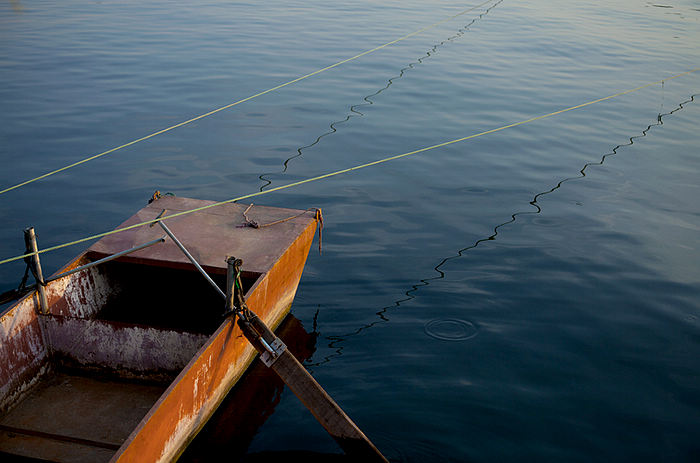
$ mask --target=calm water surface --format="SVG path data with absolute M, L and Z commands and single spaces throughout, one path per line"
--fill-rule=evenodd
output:
M 392 461 L 699 461 L 700 452 L 700 129 L 700 71 L 584 108 L 375 167 L 258 198 L 255 203 L 297 208 L 322 207 L 326 220 L 322 255 L 312 251 L 292 311 L 310 332 L 316 326 L 317 346 L 307 364 L 323 385 Z M 0 196 L 0 259 L 22 252 L 22 227 L 35 225 L 42 248 L 110 230 L 142 206 L 155 189 L 195 198 L 222 200 L 484 131 L 654 82 L 700 66 L 700 4 L 694 0 L 636 1 L 505 1 L 486 4 L 455 19 L 339 67 L 176 130 Z M 322 2 L 316 1 L 221 2 L 32 1 L 0 2 L 0 188 L 4 188 L 248 96 L 405 35 L 478 4 L 449 1 Z M 248 446 L 249 455 L 281 451 L 341 452 L 289 391 L 283 391 L 274 412 Z M 49 274 L 83 249 L 84 244 L 42 255 L 42 261 Z M 0 292 L 14 287 L 22 276 L 22 264 L 0 265 Z

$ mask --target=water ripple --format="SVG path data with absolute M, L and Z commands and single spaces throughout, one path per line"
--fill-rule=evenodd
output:
M 435 45 L 421 57 L 410 63 L 399 71 L 399 74 L 389 79 L 387 85 L 362 99 L 366 102 L 353 105 L 349 108 L 350 113 L 344 119 L 333 122 L 329 125 L 330 129 L 316 138 L 312 143 L 298 148 L 296 154 L 286 159 L 283 164 L 283 168 L 280 174 L 286 173 L 288 169 L 290 161 L 302 156 L 304 150 L 308 149 L 316 145 L 325 137 L 334 133 L 338 130 L 337 126 L 348 122 L 351 118 L 365 116 L 358 108 L 375 104 L 372 99 L 391 87 L 395 81 L 402 78 L 406 71 L 413 69 L 419 64 L 423 64 L 423 61 L 437 53 L 438 48 L 446 44 L 464 36 L 467 31 L 477 20 L 481 19 L 504 0 L 499 0 L 464 26 L 463 26 L 453 35 Z M 268 177 L 275 174 L 268 172 L 260 175 L 259 179 L 265 183 L 260 187 L 259 192 L 272 185 L 272 180 Z
M 483 243 L 496 240 L 500 229 L 515 222 L 519 216 L 537 214 L 541 213 L 542 209 L 538 202 L 543 196 L 553 193 L 562 187 L 564 183 L 586 177 L 586 170 L 592 166 L 602 166 L 608 158 L 617 154 L 620 148 L 634 144 L 634 140 L 645 136 L 654 127 L 663 125 L 663 118 L 682 110 L 688 104 L 694 102 L 698 94 L 693 94 L 686 100 L 678 104 L 676 108 L 666 113 L 658 114 L 657 121 L 643 129 L 640 135 L 629 137 L 629 143 L 616 145 L 609 153 L 604 154 L 598 162 L 586 163 L 579 171 L 579 175 L 563 179 L 550 189 L 537 194 L 533 198 L 529 203 L 535 210 L 514 212 L 509 220 L 495 226 L 491 235 L 476 241 L 471 245 L 458 250 L 456 254 L 443 259 L 433 269 L 439 275 L 429 278 L 422 279 L 404 293 L 407 297 L 402 298 L 376 312 L 377 320 L 363 325 L 355 330 L 342 335 L 325 336 L 329 342 L 328 347 L 334 349 L 334 353 L 326 356 L 321 360 L 308 365 L 315 366 L 330 362 L 334 358 L 343 355 L 343 342 L 348 339 L 357 335 L 378 324 L 391 321 L 387 316 L 389 309 L 398 307 L 416 297 L 415 293 L 422 287 L 429 286 L 431 282 L 446 278 L 446 272 L 442 269 L 448 262 L 461 257 L 468 251 L 476 248 Z M 426 324 L 425 329 L 426 334 L 437 339 L 449 341 L 460 341 L 472 338 L 478 334 L 478 325 L 472 322 L 456 319 L 436 319 Z
M 424 329 L 425 333 L 432 338 L 444 341 L 462 341 L 474 338 L 478 335 L 479 330 L 477 325 L 470 321 L 452 318 L 433 319 L 424 325 Z

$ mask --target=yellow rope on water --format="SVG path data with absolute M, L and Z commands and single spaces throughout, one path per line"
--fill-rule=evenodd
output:
M 146 140 L 189 124 L 256 98 L 319 74 L 404 40 L 449 21 L 476 9 L 495 0 L 487 0 L 481 4 L 471 7 L 449 17 L 394 40 L 328 66 L 297 78 L 258 93 L 200 115 L 166 128 L 97 154 L 36 177 L 6 188 L 0 191 L 0 195 L 16 189 L 91 161 Z
M 160 217 L 158 221 L 169 219 L 230 203 L 278 191 L 325 179 L 413 155 L 497 132 L 547 118 L 625 95 L 658 84 L 700 71 L 699 67 L 664 79 L 649 83 L 577 105 L 492 129 L 449 141 L 426 147 L 363 164 L 280 186 L 266 190 L 248 194 L 238 197 L 205 206 Z M 70 242 L 39 250 L 36 254 L 48 252 L 129 230 L 153 223 L 153 220 L 135 224 L 130 226 L 94 235 Z M 29 253 L 0 261 L 0 265 L 25 258 L 36 253 Z

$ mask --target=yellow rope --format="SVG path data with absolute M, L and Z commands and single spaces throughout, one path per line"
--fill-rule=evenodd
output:
M 264 95 L 321 73 L 374 52 L 411 37 L 449 21 L 476 9 L 495 0 L 488 0 L 480 4 L 469 8 L 442 20 L 425 27 L 399 38 L 328 66 L 245 98 L 221 107 L 166 128 L 142 137 L 108 150 L 39 176 L 34 178 L 0 190 L 0 194 L 3 194 L 26 185 L 88 162 L 122 149 L 186 125 Z
M 200 211 L 214 207 L 290 188 L 376 165 L 457 143 L 543 119 L 588 106 L 633 92 L 667 81 L 700 71 L 700 67 L 670 77 L 616 93 L 608 96 L 577 105 L 496 128 L 438 144 L 363 164 L 280 186 L 266 190 L 253 193 L 201 207 L 161 217 L 157 221 L 165 220 Z M 139 227 L 153 223 L 151 220 L 126 227 L 98 234 L 67 243 L 40 250 L 35 254 L 48 252 Z M 29 253 L 23 255 L 1 260 L 0 265 L 25 258 L 36 253 Z

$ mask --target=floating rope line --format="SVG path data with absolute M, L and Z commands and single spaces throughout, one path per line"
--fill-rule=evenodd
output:
M 494 0 L 487 0 L 481 4 L 471 7 L 449 17 L 389 42 L 340 61 L 328 66 L 297 78 L 221 107 L 174 125 L 89 157 L 36 177 L 6 188 L 0 191 L 0 195 L 13 190 L 99 158 L 135 144 L 165 133 L 233 107 L 316 75 L 339 66 L 414 36 L 458 17 L 476 9 L 493 1 Z
M 577 105 L 492 129 L 456 139 L 385 158 L 348 168 L 324 174 L 262 191 L 260 191 L 193 209 L 172 214 L 126 227 L 113 230 L 40 250 L 36 254 L 48 252 L 129 230 L 160 221 L 177 217 L 234 202 L 295 187 L 384 163 L 479 137 L 540 120 L 585 107 L 621 96 L 658 84 L 700 71 L 699 67 L 664 79 L 649 83 Z M 14 257 L 0 260 L 0 265 L 25 258 L 33 255 L 36 253 L 29 253 Z
M 465 35 L 467 30 L 478 20 L 482 18 L 504 0 L 499 0 L 474 18 L 467 24 L 458 29 L 456 34 L 432 46 L 424 55 L 400 70 L 398 75 L 389 79 L 387 85 L 375 92 L 363 98 L 364 102 L 353 105 L 349 107 L 350 112 L 344 119 L 332 122 L 329 126 L 330 130 L 317 137 L 315 141 L 310 144 L 297 149 L 297 153 L 284 161 L 282 173 L 286 173 L 290 160 L 303 156 L 302 151 L 312 147 L 319 143 L 321 139 L 338 131 L 336 125 L 345 123 L 354 117 L 362 117 L 365 115 L 356 109 L 361 106 L 373 105 L 375 103 L 371 98 L 376 96 L 388 89 L 394 84 L 396 80 L 402 78 L 405 72 L 411 69 L 416 69 L 415 65 L 422 64 L 425 59 L 430 58 L 433 54 L 437 53 L 439 47 L 447 43 Z M 260 174 L 259 179 L 267 183 L 260 187 L 260 192 L 272 184 L 272 181 L 265 176 L 276 174 L 272 172 Z

